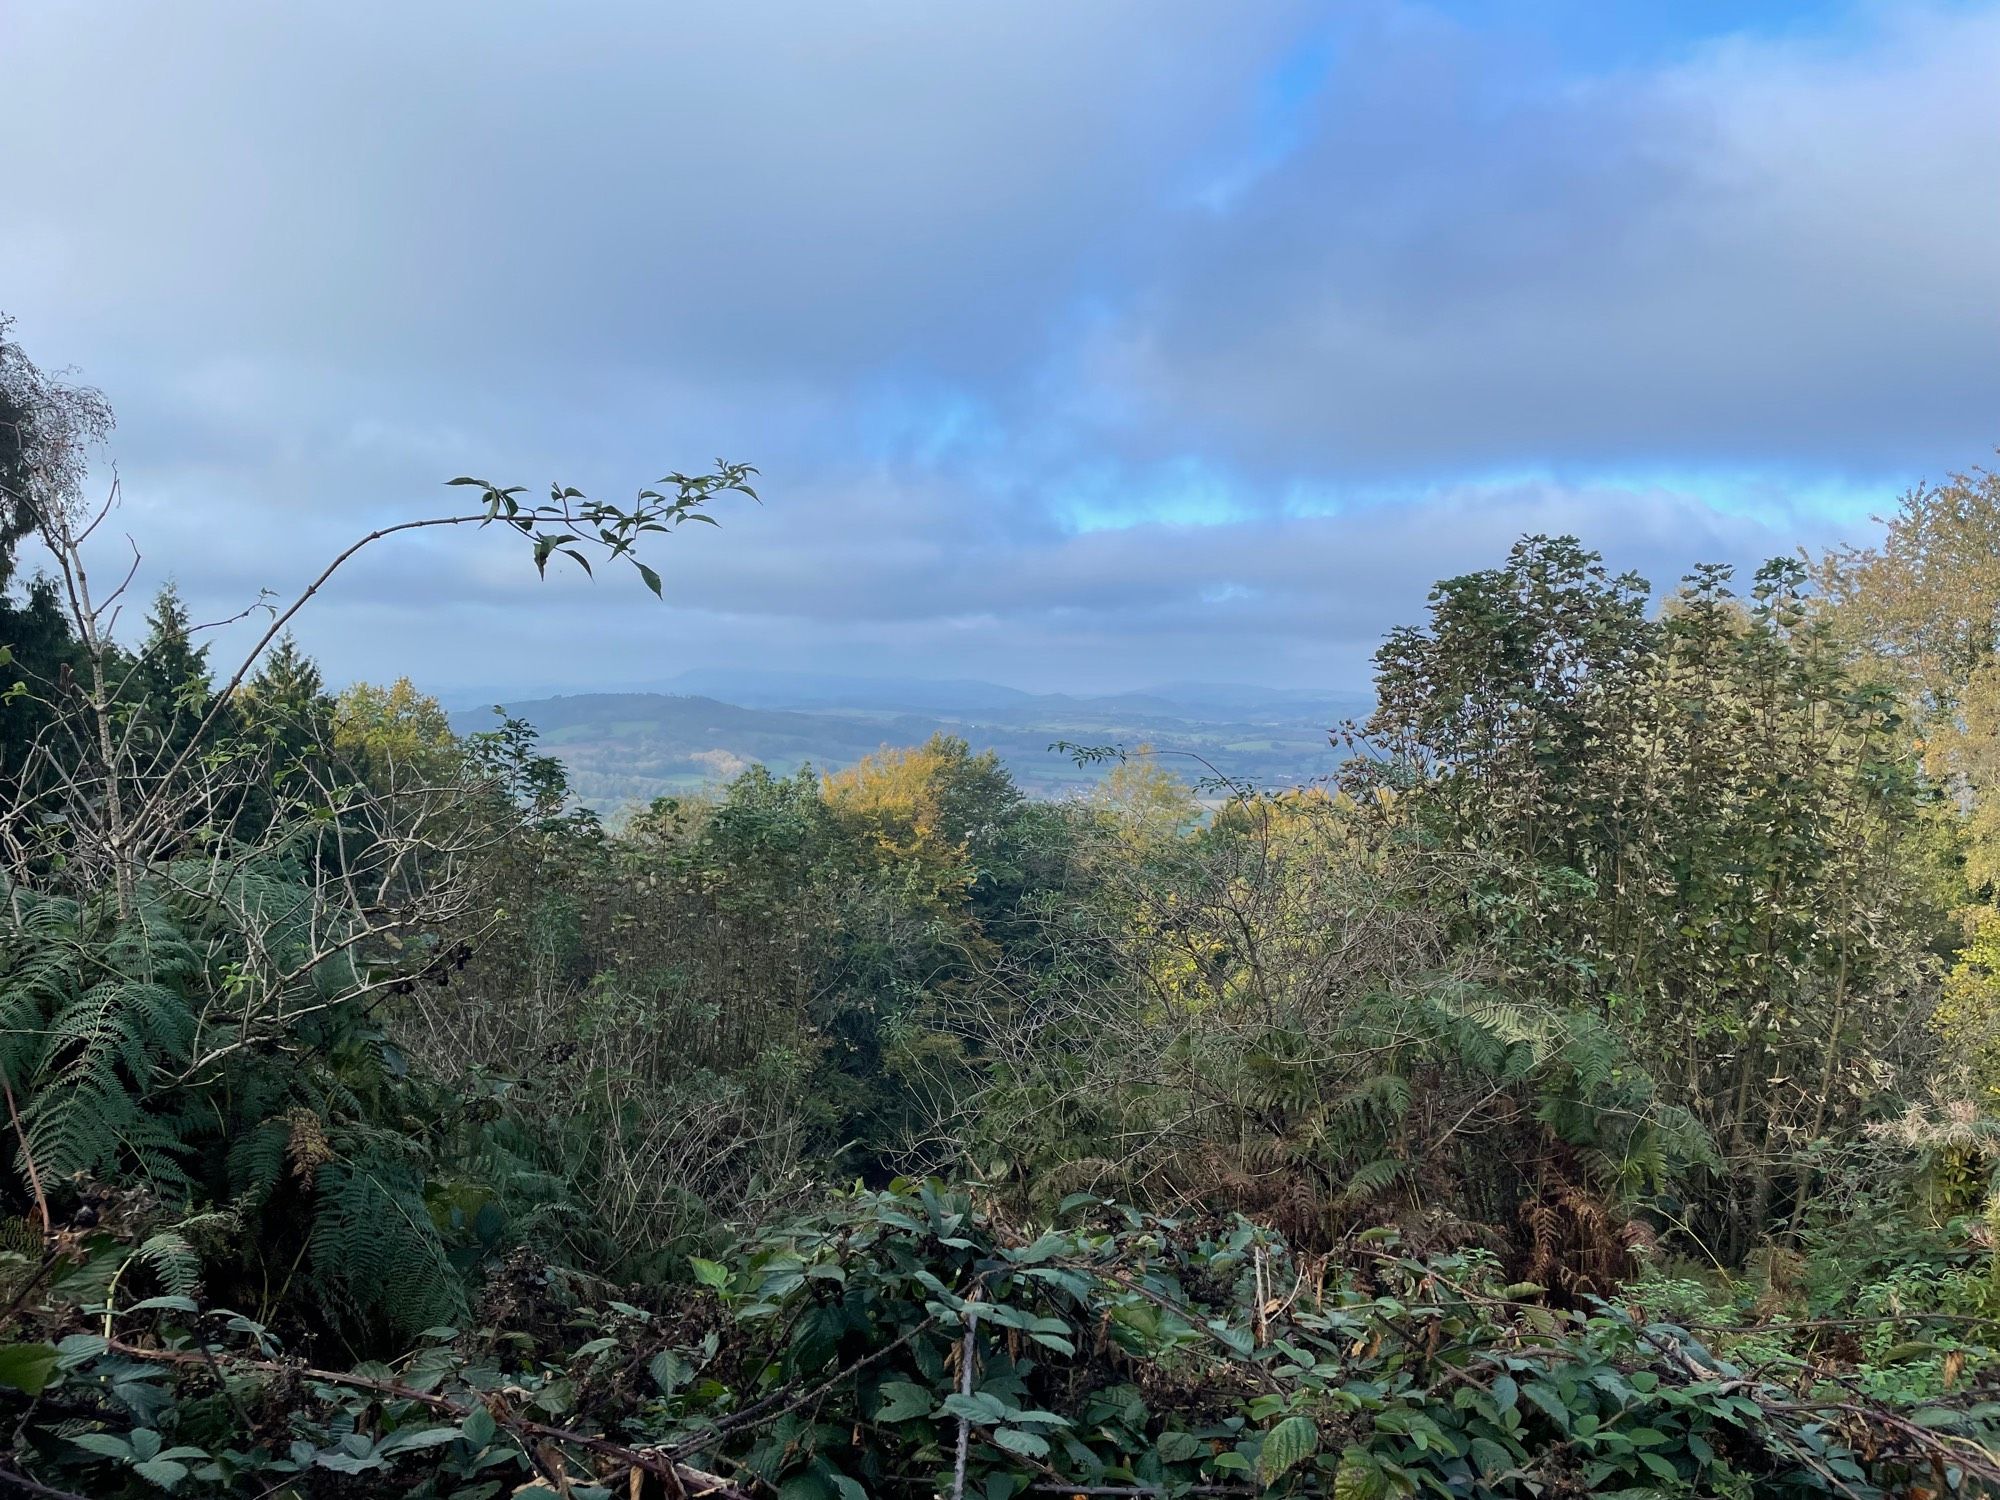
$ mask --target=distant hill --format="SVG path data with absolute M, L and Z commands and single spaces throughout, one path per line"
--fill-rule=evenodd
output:
M 564 759 L 581 798 L 601 811 L 700 789 L 759 763 L 787 775 L 806 763 L 826 772 L 843 768 L 886 745 L 916 745 L 939 731 L 961 735 L 977 749 L 993 749 L 1030 796 L 1057 797 L 1089 786 L 1104 772 L 1048 750 L 1054 741 L 1133 748 L 1150 743 L 1191 781 L 1210 774 L 1197 755 L 1234 780 L 1267 787 L 1306 784 L 1333 774 L 1342 756 L 1328 741 L 1329 727 L 1367 712 L 1371 700 L 1358 694 L 1306 693 L 1229 685 L 1173 684 L 1146 691 L 1103 696 L 1036 694 L 976 681 L 808 677 L 803 674 L 699 672 L 674 680 L 675 692 L 596 693 L 505 701 L 508 712 L 535 724 L 547 749 Z M 465 710 L 452 715 L 461 732 L 491 727 L 491 710 Z M 687 689 L 697 685 L 728 693 L 731 700 Z
M 1032 700 L 1034 694 L 981 680 L 844 676 L 768 670 L 740 671 L 718 668 L 697 668 L 682 673 L 659 686 L 660 691 L 711 697 L 751 707 L 887 710 L 937 714 L 979 713 Z

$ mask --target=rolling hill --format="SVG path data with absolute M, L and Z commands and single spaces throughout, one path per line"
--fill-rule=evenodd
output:
M 1087 745 L 1152 746 L 1191 781 L 1217 774 L 1257 786 L 1303 785 L 1332 774 L 1343 755 L 1327 739 L 1331 726 L 1366 713 L 1370 700 L 1359 694 L 1292 692 L 1231 685 L 1181 684 L 1106 696 L 1032 694 L 990 683 L 702 672 L 669 683 L 675 691 L 615 692 L 504 699 L 507 711 L 536 725 L 548 750 L 564 759 L 582 800 L 601 811 L 701 789 L 759 763 L 784 774 L 808 764 L 824 772 L 842 768 L 887 745 L 916 745 L 939 731 L 960 735 L 978 749 L 994 749 L 1029 795 L 1055 798 L 1089 786 L 1104 772 L 1049 748 L 1058 740 Z M 462 733 L 491 725 L 492 711 L 466 709 L 452 716 Z

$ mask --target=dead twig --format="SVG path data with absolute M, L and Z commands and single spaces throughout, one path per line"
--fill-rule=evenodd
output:
M 496 1425 L 524 1438 L 575 1447 L 663 1479 L 682 1488 L 691 1500 L 751 1500 L 750 1493 L 720 1476 L 612 1440 L 489 1410 Z M 463 1421 L 477 1407 L 392 1382 L 323 1369 L 209 1353 L 210 1360 L 219 1359 L 237 1368 L 315 1381 L 408 1401 Z M 123 1356 L 148 1362 L 200 1367 L 207 1363 L 200 1354 L 149 1349 L 112 1339 L 107 1347 Z

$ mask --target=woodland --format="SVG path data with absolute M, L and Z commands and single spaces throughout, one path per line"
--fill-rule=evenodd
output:
M 454 478 L 435 512 L 381 527 L 217 638 L 169 590 L 134 601 L 115 497 L 92 478 L 113 417 L 101 394 L 33 362 L 0 330 L 0 1495 L 855 1500 L 873 1496 L 1917 1496 L 2000 1492 L 2000 477 L 1981 471 L 1911 488 L 1870 547 L 1776 559 L 1748 575 L 1695 559 L 1675 586 L 1615 575 L 1578 539 L 1528 536 L 1382 641 L 1368 720 L 1334 728 L 1339 777 L 1281 788 L 1131 744 L 1062 747 L 1105 773 L 1088 794 L 1028 799 L 997 760 L 943 734 L 830 775 L 761 770 L 612 819 L 585 808 L 524 721 L 461 734 L 418 683 L 331 685 L 290 631 L 355 558 L 423 533 L 509 535 L 525 568 L 586 567 L 601 587 L 671 592 L 674 566 L 753 495 L 748 466 L 669 476 L 624 502 Z

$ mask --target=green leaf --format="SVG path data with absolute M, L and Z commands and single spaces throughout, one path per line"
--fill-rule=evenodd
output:
M 1008 1419 L 1013 1422 L 1031 1425 L 1059 1428 L 1068 1428 L 1071 1424 L 1068 1419 L 1046 1410 L 1035 1409 L 1011 1410 Z
M 1657 1477 L 1670 1483 L 1678 1484 L 1681 1477 L 1673 1464 L 1661 1456 L 1651 1452 L 1641 1452 L 1638 1456 L 1641 1462 Z
M 461 1425 L 462 1436 L 476 1448 L 484 1448 L 493 1441 L 497 1428 L 494 1418 L 484 1407 L 478 1407 L 468 1414 Z
M 897 1423 L 930 1414 L 933 1406 L 932 1396 L 927 1390 L 913 1383 L 904 1381 L 889 1381 L 880 1386 L 882 1404 L 874 1416 L 878 1422 Z
M 89 1334 L 75 1334 L 64 1337 L 57 1345 L 59 1368 L 72 1369 L 105 1353 L 109 1344 L 102 1336 Z
M 130 1459 L 133 1454 L 133 1447 L 126 1439 L 110 1433 L 88 1432 L 74 1435 L 68 1439 L 73 1444 L 90 1452 L 122 1461 Z
M 1045 1457 L 1049 1451 L 1049 1443 L 1038 1435 L 1015 1428 L 998 1427 L 989 1434 L 993 1441 L 1002 1448 L 1034 1458 Z
M 1293 1415 L 1277 1423 L 1265 1436 L 1259 1458 L 1259 1478 L 1264 1484 L 1269 1485 L 1315 1452 L 1318 1446 L 1318 1432 L 1314 1423 L 1303 1415 Z
M 399 1429 L 382 1440 L 375 1449 L 376 1456 L 385 1457 L 441 1445 L 458 1439 L 463 1433 L 462 1426 L 434 1426 L 423 1428 L 409 1428 Z
M 1017 1265 L 1035 1265 L 1061 1254 L 1073 1252 L 1074 1244 L 1071 1237 L 1049 1229 L 1028 1246 L 1003 1252 L 1007 1259 Z M 1093 1195 L 1073 1195 L 1064 1201 L 1065 1209 L 1072 1200 L 1096 1201 Z
M 1875 1362 L 1883 1365 L 1900 1363 L 1910 1359 L 1922 1357 L 1938 1352 L 1939 1347 L 1935 1342 L 1924 1340 L 1915 1340 L 1899 1343 L 1885 1350 Z
M 697 1257 L 689 1257 L 689 1262 L 698 1283 L 718 1290 L 726 1288 L 730 1280 L 730 1274 L 726 1267 L 717 1262 Z
M 356 1455 L 336 1450 L 317 1454 L 312 1462 L 317 1466 L 341 1473 L 357 1474 L 387 1468 L 386 1462 L 372 1454 L 366 1455 Z
M 0 1346 L 0 1384 L 33 1395 L 40 1394 L 57 1365 L 58 1351 L 53 1345 L 38 1343 L 16 1343 Z
M 692 1377 L 695 1371 L 673 1350 L 662 1350 L 653 1357 L 648 1366 L 649 1373 L 663 1395 L 670 1395 Z
M 809 1469 L 789 1476 L 778 1488 L 779 1500 L 831 1500 L 833 1489 L 820 1474 Z
M 663 597 L 662 590 L 662 580 L 655 570 L 643 563 L 636 563 L 637 568 L 646 586 L 658 597 Z
M 1389 1491 L 1378 1462 L 1364 1450 L 1350 1445 L 1344 1452 L 1337 1469 L 1332 1490 L 1335 1500 L 1378 1500 Z
M 954 1394 L 947 1396 L 943 1404 L 945 1411 L 976 1425 L 991 1426 L 1013 1419 L 1019 1414 L 1016 1408 L 1003 1403 L 999 1398 L 987 1392 L 975 1392 L 970 1394 Z
M 162 1488 L 172 1491 L 190 1472 L 187 1466 L 177 1461 L 164 1458 L 157 1458 L 149 1461 L 133 1464 L 133 1471 Z
M 1231 1327 L 1224 1319 L 1210 1319 L 1206 1326 L 1215 1336 L 1241 1358 L 1248 1358 L 1253 1350 L 1252 1335 L 1248 1329 Z
M 1524 1390 L 1527 1397 L 1548 1414 L 1562 1432 L 1566 1434 L 1570 1431 L 1571 1413 L 1556 1388 L 1542 1381 L 1534 1381 Z
M 1156 1450 L 1163 1463 L 1185 1462 L 1203 1455 L 1206 1451 L 1206 1445 L 1189 1433 L 1171 1429 L 1161 1435 L 1156 1445 Z

